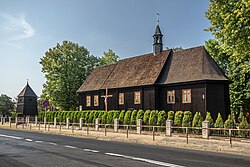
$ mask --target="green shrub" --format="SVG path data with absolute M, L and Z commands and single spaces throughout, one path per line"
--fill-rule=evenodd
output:
M 157 125 L 158 115 L 158 111 L 156 110 L 155 110 L 151 111 L 151 112 L 149 120 L 149 125 L 153 126 Z
M 151 112 L 150 110 L 146 110 L 145 114 L 144 112 L 143 122 L 145 125 L 149 125 L 149 120 Z
M 200 112 L 196 112 L 196 114 L 194 116 L 192 124 L 192 127 L 201 127 L 202 125 L 203 118 L 202 117 Z
M 231 115 L 228 115 L 228 119 L 226 120 L 224 124 L 224 128 L 229 128 L 229 129 L 233 128 L 234 124 L 233 120 L 232 119 Z
M 241 123 L 239 125 L 239 129 L 248 129 L 249 127 L 249 125 L 247 120 L 243 115 Z M 244 137 L 248 136 L 248 132 L 239 131 L 241 132 L 239 134 L 243 137 Z
M 106 120 L 107 124 L 112 124 L 113 123 L 113 119 L 114 111 L 108 111 Z
M 174 115 L 175 115 L 174 111 L 168 111 L 168 115 L 167 120 L 171 120 L 174 121 Z
M 131 125 L 135 125 L 136 123 L 137 110 L 133 110 L 132 114 L 131 115 L 130 123 Z
M 100 118 L 101 119 L 104 112 L 105 111 L 99 111 L 98 114 L 97 118 Z
M 144 111 L 143 110 L 139 110 L 137 113 L 136 120 L 140 120 L 139 119 L 143 120 L 144 115 Z
M 192 112 L 188 111 L 185 111 L 184 114 L 182 121 L 182 127 L 191 127 L 192 123 Z
M 241 123 L 243 119 L 244 115 L 243 111 L 242 113 L 241 111 L 238 117 L 238 123 Z
M 116 110 L 115 109 L 113 116 L 113 121 L 115 119 L 119 119 L 120 113 L 120 111 Z
M 214 125 L 215 128 L 223 128 L 224 126 L 224 122 L 220 113 L 218 113 L 218 115 Z
M 165 126 L 166 125 L 166 121 L 167 115 L 165 111 L 160 111 L 158 114 L 157 125 L 160 126 Z
M 127 111 L 126 112 L 124 118 L 124 123 L 127 125 L 131 124 L 130 123 L 131 116 L 132 112 L 129 110 Z
M 87 118 L 88 122 L 89 123 L 94 123 L 94 122 L 93 118 L 94 120 L 95 111 L 90 111 L 89 115 L 88 116 L 88 120 Z
M 123 125 L 124 121 L 124 117 L 126 112 L 127 111 L 123 110 L 120 112 L 119 119 L 120 123 L 122 123 Z
M 174 120 L 174 126 L 180 126 L 178 127 L 182 126 L 182 122 L 183 112 L 182 111 L 178 111 L 175 113 Z
M 107 122 L 106 121 L 107 115 L 107 111 L 105 111 L 102 116 L 101 121 L 102 124 L 106 124 Z
M 211 116 L 210 112 L 208 112 L 207 111 L 205 120 L 209 122 L 210 124 L 211 129 L 213 126 L 214 128 L 214 121 L 212 117 Z

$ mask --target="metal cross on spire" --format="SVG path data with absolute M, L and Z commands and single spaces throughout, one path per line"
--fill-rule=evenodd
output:
M 159 26 L 159 17 L 160 15 L 157 11 L 156 15 L 157 13 L 157 23 Z

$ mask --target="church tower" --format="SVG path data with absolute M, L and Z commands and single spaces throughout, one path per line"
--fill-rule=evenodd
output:
M 26 85 L 23 89 L 19 94 L 18 97 L 17 106 L 17 110 L 16 108 L 17 113 L 21 113 L 25 116 L 33 116 L 38 115 L 37 102 L 37 96 L 30 86 L 29 87 L 28 81 Z
M 162 39 L 163 36 L 160 29 L 159 25 L 158 23 L 156 27 L 155 34 L 153 36 L 154 39 L 153 50 L 154 55 L 160 54 L 163 50 L 163 46 Z

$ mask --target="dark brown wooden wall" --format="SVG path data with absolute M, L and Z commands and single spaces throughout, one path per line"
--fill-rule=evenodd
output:
M 229 91 L 229 86 L 228 84 L 218 83 L 208 83 L 206 84 L 207 92 L 207 111 L 211 112 L 213 118 L 217 118 L 218 112 L 220 112 L 224 120 L 225 120 L 230 112 L 230 108 Z
M 169 110 L 178 111 L 178 110 L 185 111 L 190 111 L 194 114 L 198 111 L 205 115 L 205 99 L 203 99 L 203 93 L 205 96 L 205 84 L 188 84 L 190 85 L 169 86 L 161 87 L 159 90 L 159 95 L 157 100 L 158 102 L 159 108 L 160 110 L 171 111 Z M 182 90 L 185 89 L 191 89 L 191 103 L 182 103 Z M 175 90 L 175 104 L 168 104 L 167 101 L 167 91 L 169 90 Z
M 38 115 L 37 103 L 37 99 L 34 97 L 19 97 L 18 99 L 17 108 L 18 109 L 16 109 L 18 113 L 22 113 L 24 115 L 28 115 L 33 116 Z
M 112 89 L 108 90 L 108 94 L 113 96 L 110 98 L 108 98 L 108 110 L 137 110 L 141 109 L 145 110 L 149 109 L 151 110 L 155 109 L 155 89 L 152 85 L 151 87 L 140 87 L 117 89 Z M 105 99 L 100 96 L 105 94 L 105 90 L 99 90 L 101 91 L 97 91 L 87 92 L 79 94 L 79 105 L 82 105 L 83 110 L 105 110 L 104 100 Z M 141 93 L 141 104 L 134 104 L 134 92 L 136 91 L 140 91 Z M 124 105 L 119 105 L 119 93 L 124 93 L 125 97 L 124 98 Z M 97 107 L 94 106 L 94 95 L 99 95 L 99 106 Z M 86 96 L 90 96 L 89 95 L 91 96 L 91 107 L 86 107 Z

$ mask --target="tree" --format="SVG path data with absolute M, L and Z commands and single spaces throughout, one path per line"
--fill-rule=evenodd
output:
M 12 112 L 14 111 L 14 103 L 11 98 L 4 94 L 1 94 L 0 99 L 0 115 L 7 116 L 9 116 L 11 113 Z
M 182 122 L 183 112 L 182 111 L 178 111 L 175 113 L 174 120 L 174 125 L 177 126 L 181 127 L 182 126 Z
M 223 128 L 224 126 L 224 122 L 220 113 L 218 113 L 218 115 L 214 125 L 215 128 Z
M 191 127 L 192 123 L 192 112 L 188 111 L 185 111 L 184 114 L 182 121 L 182 127 Z
M 110 48 L 107 52 L 103 52 L 103 56 L 100 58 L 99 59 L 100 65 L 105 65 L 112 64 L 116 63 L 119 59 L 119 56 L 114 53 Z
M 174 111 L 169 111 L 168 114 L 167 120 L 174 120 L 174 115 L 175 115 Z
M 243 111 L 250 111 L 250 52 L 249 54 L 250 46 L 249 42 L 250 38 L 250 16 L 249 18 L 250 12 L 249 8 L 250 4 L 250 1 L 242 0 L 234 1 L 236 0 L 227 0 L 223 1 L 215 0 L 210 0 L 211 4 L 207 12 L 206 13 L 206 17 L 210 20 L 211 26 L 206 30 L 212 32 L 215 37 L 216 45 L 215 49 L 219 49 L 220 54 L 218 54 L 220 60 L 225 60 L 226 63 L 229 63 L 226 66 L 228 70 L 226 73 L 227 75 L 233 82 L 230 86 L 230 92 L 231 106 L 234 112 L 238 113 L 242 107 Z
M 196 112 L 196 114 L 194 116 L 192 124 L 192 127 L 201 127 L 202 125 L 202 121 L 203 119 L 200 112 Z
M 207 111 L 205 120 L 209 122 L 211 128 L 212 127 L 214 126 L 214 121 L 212 117 L 211 116 L 210 112 L 208 112 Z
M 174 47 L 172 48 L 166 47 L 167 50 L 170 49 L 174 50 L 172 51 L 175 52 L 185 50 L 181 47 Z
M 44 86 L 41 97 L 42 99 L 49 100 L 57 107 L 60 107 L 61 110 L 65 110 L 69 111 L 71 109 L 75 109 L 77 106 L 78 97 L 76 91 L 94 68 L 95 68 L 98 63 L 98 59 L 92 55 L 90 55 L 89 51 L 84 47 L 72 42 L 67 41 L 63 41 L 63 44 L 58 44 L 54 47 L 49 49 L 41 59 L 40 63 L 42 66 L 42 72 L 45 74 L 46 82 L 43 86 Z

